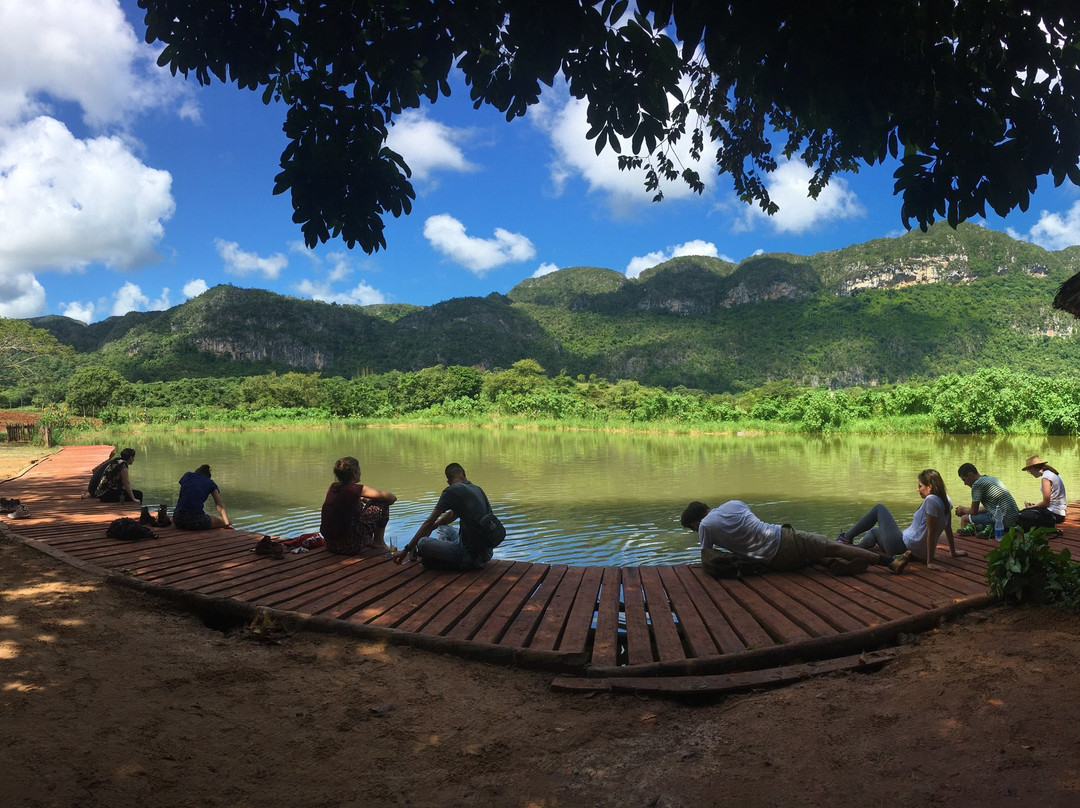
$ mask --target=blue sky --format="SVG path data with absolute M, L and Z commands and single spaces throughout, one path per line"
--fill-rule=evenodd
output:
M 473 110 L 460 80 L 450 98 L 398 118 L 390 144 L 412 165 L 417 196 L 411 216 L 387 220 L 387 249 L 368 255 L 334 240 L 314 250 L 305 249 L 287 197 L 270 193 L 282 149 L 284 108 L 263 105 L 258 94 L 218 84 L 206 89 L 154 66 L 159 47 L 144 44 L 142 14 L 133 0 L 0 0 L 0 317 L 64 314 L 89 323 L 126 312 L 173 307 L 219 282 L 340 303 L 398 302 L 428 305 L 454 297 L 505 292 L 525 278 L 574 265 L 604 266 L 633 275 L 674 255 L 703 254 L 738 261 L 761 251 L 807 254 L 903 233 L 888 164 L 836 179 L 815 203 L 805 197 L 807 170 L 796 163 L 780 167 L 769 183 L 782 212 L 770 218 L 736 200 L 727 179 L 703 169 L 709 188 L 703 197 L 673 185 L 662 203 L 652 203 L 638 176 L 617 170 L 615 154 L 596 155 L 585 133 L 583 110 L 557 88 L 525 118 L 508 124 L 495 109 Z M 1053 250 L 1080 243 L 1080 191 L 1069 184 L 1057 189 L 1046 179 L 1028 211 L 984 224 Z

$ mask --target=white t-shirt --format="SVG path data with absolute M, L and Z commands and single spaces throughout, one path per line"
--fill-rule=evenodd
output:
M 714 546 L 736 553 L 764 561 L 771 561 L 779 549 L 781 537 L 781 526 L 764 522 L 754 515 L 746 503 L 733 499 L 710 511 L 699 523 L 699 536 L 702 549 Z
M 913 523 L 903 531 L 903 538 L 905 546 L 919 558 L 927 559 L 926 541 L 927 515 L 935 515 L 939 526 L 937 534 L 931 538 L 936 544 L 949 518 L 949 506 L 934 494 L 928 494 L 913 517 Z
M 1051 486 L 1050 502 L 1047 509 L 1053 513 L 1060 516 L 1065 516 L 1067 507 L 1065 487 L 1059 475 L 1056 474 L 1048 469 L 1044 469 L 1041 474 L 1041 478 L 1050 480 Z

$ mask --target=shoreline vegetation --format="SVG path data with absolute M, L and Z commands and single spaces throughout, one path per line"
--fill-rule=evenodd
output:
M 1080 435 L 1080 379 L 1049 379 L 999 368 L 926 380 L 837 389 L 799 387 L 783 380 L 738 393 L 711 393 L 684 387 L 649 387 L 634 381 L 548 375 L 535 360 L 519 360 L 509 370 L 491 371 L 459 366 L 438 366 L 415 371 L 365 375 L 350 380 L 293 372 L 240 378 L 204 378 L 157 382 L 129 382 L 99 374 L 102 384 L 70 384 L 64 404 L 33 407 L 39 425 L 48 425 L 55 441 L 81 443 L 98 435 L 176 431 L 308 428 L 491 428 L 701 435 L 822 434 L 949 434 Z

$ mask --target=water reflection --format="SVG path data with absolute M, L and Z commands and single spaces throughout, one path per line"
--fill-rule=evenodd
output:
M 147 438 L 115 437 L 117 446 L 133 445 L 140 453 L 132 471 L 135 485 L 146 492 L 148 502 L 174 503 L 181 473 L 209 462 L 232 519 L 246 529 L 286 536 L 318 529 L 320 507 L 337 457 L 350 454 L 360 458 L 364 482 L 399 495 L 387 533 L 404 543 L 428 514 L 444 484 L 442 470 L 448 461 L 462 462 L 472 480 L 485 489 L 508 530 L 508 538 L 497 552 L 497 557 L 558 563 L 620 565 L 679 562 L 694 559 L 694 536 L 677 525 L 686 502 L 697 498 L 712 505 L 733 497 L 748 502 L 762 518 L 833 535 L 876 502 L 884 502 L 905 526 L 919 504 L 914 477 L 925 467 L 939 468 L 955 502 L 967 502 L 969 493 L 956 476 L 956 468 L 966 460 L 1002 480 L 1020 501 L 1036 497 L 1038 482 L 1019 470 L 1026 456 L 1038 453 L 1061 471 L 1072 500 L 1080 493 L 1076 438 L 881 436 L 827 436 L 699 437 L 477 429 L 329 429 L 188 433 Z

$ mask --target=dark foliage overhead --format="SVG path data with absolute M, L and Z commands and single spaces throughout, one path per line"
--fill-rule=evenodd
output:
M 751 0 L 639 0 L 629 16 L 627 0 L 521 0 L 317 2 L 313 0 L 138 0 L 146 12 L 147 40 L 165 43 L 158 62 L 200 82 L 229 81 L 287 105 L 284 129 L 288 137 L 274 191 L 291 193 L 294 213 L 309 247 L 336 236 L 369 252 L 385 247 L 383 216 L 409 214 L 414 194 L 405 162 L 384 145 L 394 115 L 449 94 L 451 68 L 461 70 L 475 105 L 491 104 L 512 120 L 538 101 L 542 88 L 562 76 L 574 97 L 588 100 L 589 139 L 620 154 L 623 165 L 646 168 L 646 186 L 659 197 L 659 179 L 681 179 L 700 192 L 703 179 L 671 158 L 673 144 L 688 137 L 695 153 L 713 154 L 718 173 L 729 175 L 743 200 L 776 211 L 764 182 L 780 155 L 800 159 L 815 170 L 808 190 L 815 196 L 834 174 L 898 157 L 895 192 L 902 197 L 901 219 L 924 226 L 942 217 L 954 225 L 974 216 L 1026 208 L 1039 176 L 1080 184 L 1080 5 L 1072 0 L 862 0 L 808 0 L 798 3 Z

